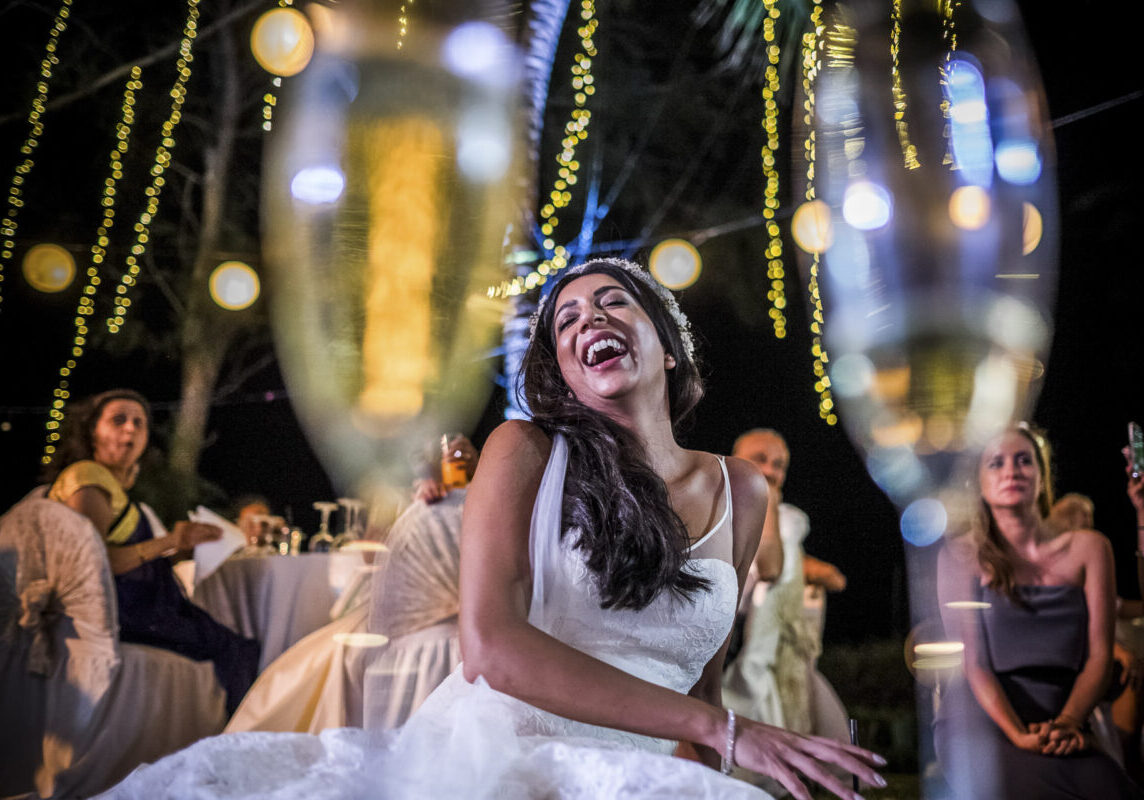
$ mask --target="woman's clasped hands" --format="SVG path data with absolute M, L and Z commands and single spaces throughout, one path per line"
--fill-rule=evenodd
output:
M 1022 749 L 1038 752 L 1044 755 L 1064 756 L 1087 750 L 1091 743 L 1089 737 L 1082 729 L 1080 723 L 1066 715 L 1060 715 L 1052 720 L 1030 724 L 1027 733 L 1020 737 L 1022 742 L 1014 741 L 1015 745 Z

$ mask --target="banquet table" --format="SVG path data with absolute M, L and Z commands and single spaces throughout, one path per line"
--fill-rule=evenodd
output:
M 363 553 L 355 551 L 291 555 L 238 555 L 228 560 L 194 587 L 192 600 L 221 623 L 246 636 L 257 639 L 262 645 L 259 669 L 263 669 L 293 644 L 330 622 L 332 609 L 342 591 L 364 563 Z

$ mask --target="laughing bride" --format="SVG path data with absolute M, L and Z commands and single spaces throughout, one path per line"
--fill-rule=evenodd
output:
M 138 770 L 104 796 L 111 798 L 341 797 L 422 798 L 764 798 L 763 792 L 725 775 L 733 764 L 771 776 L 798 798 L 810 798 L 804 780 L 814 781 L 847 800 L 858 797 L 838 775 L 838 767 L 877 787 L 885 784 L 872 767 L 885 762 L 863 749 L 799 735 L 736 716 L 721 706 L 720 675 L 737 601 L 763 525 L 767 499 L 766 482 L 746 463 L 680 447 L 674 431 L 703 395 L 691 334 L 674 298 L 633 263 L 607 258 L 568 270 L 540 307 L 524 364 L 522 390 L 533 419 L 503 423 L 488 439 L 466 501 L 462 536 L 460 630 L 464 661 L 401 729 L 379 734 L 344 728 L 317 735 L 249 733 L 214 737 Z

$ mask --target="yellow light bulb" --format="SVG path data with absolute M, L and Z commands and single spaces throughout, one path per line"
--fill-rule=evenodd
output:
M 1038 209 L 1032 203 L 1026 202 L 1023 205 L 1023 255 L 1027 255 L 1034 251 L 1041 241 L 1043 230 L 1043 219 Z
M 257 273 L 247 264 L 237 261 L 227 261 L 217 266 L 210 276 L 209 288 L 212 299 L 221 307 L 230 310 L 242 310 L 253 304 L 260 294 L 260 283 Z
M 825 202 L 817 199 L 801 203 L 792 216 L 792 235 L 797 245 L 809 253 L 818 254 L 825 252 L 833 243 L 833 232 L 830 209 Z
M 22 266 L 24 277 L 33 288 L 46 293 L 54 293 L 66 289 L 72 282 L 76 273 L 75 261 L 70 252 L 58 245 L 45 243 L 33 246 L 26 254 Z
M 967 185 L 956 188 L 951 195 L 949 202 L 949 215 L 954 225 L 962 229 L 971 231 L 981 229 L 989 220 L 991 205 L 989 193 L 984 187 L 973 185 Z
M 314 33 L 309 21 L 303 13 L 295 9 L 279 7 L 266 12 L 256 22 L 251 34 L 251 49 L 256 60 L 266 71 L 279 76 L 287 77 L 299 73 L 309 64 L 314 52 Z
M 649 258 L 649 269 L 658 282 L 670 289 L 683 289 L 695 283 L 702 269 L 702 260 L 697 250 L 691 243 L 681 239 L 668 239 L 659 243 L 652 251 Z

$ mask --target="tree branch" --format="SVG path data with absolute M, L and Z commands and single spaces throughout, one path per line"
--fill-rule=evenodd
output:
M 74 102 L 96 93 L 109 85 L 123 80 L 135 66 L 145 67 L 170 57 L 179 51 L 181 38 L 137 60 L 130 61 L 103 74 L 80 89 L 58 97 L 48 102 L 45 107 L 45 113 L 57 110 Z M 261 6 L 268 6 L 267 0 L 250 0 L 252 1 L 232 11 L 213 23 L 201 29 L 196 38 L 196 43 L 208 38 L 234 21 L 250 13 Z M 0 126 L 14 121 L 26 119 L 26 110 L 0 116 Z

